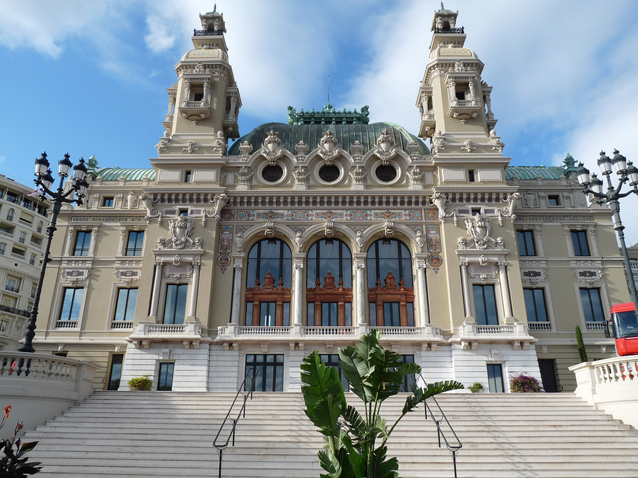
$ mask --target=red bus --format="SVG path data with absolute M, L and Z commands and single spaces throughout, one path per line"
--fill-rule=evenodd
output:
M 611 309 L 611 319 L 607 324 L 605 331 L 606 336 L 615 338 L 617 352 L 620 356 L 633 355 L 638 355 L 638 320 L 635 313 L 635 307 L 634 303 L 624 303 L 615 305 Z

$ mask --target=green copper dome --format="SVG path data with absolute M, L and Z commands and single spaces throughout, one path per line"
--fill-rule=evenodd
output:
M 239 146 L 246 141 L 253 146 L 253 152 L 260 149 L 269 131 L 273 130 L 279 133 L 279 137 L 282 141 L 285 148 L 295 154 L 294 146 L 301 141 L 307 144 L 309 148 L 308 153 L 316 148 L 326 130 L 331 130 L 334 134 L 339 143 L 339 147 L 350 153 L 350 145 L 358 140 L 363 146 L 366 153 L 375 146 L 377 139 L 383 130 L 389 129 L 397 147 L 402 150 L 407 152 L 407 145 L 414 142 L 419 146 L 419 154 L 431 154 L 423 141 L 400 126 L 389 122 L 380 122 L 369 124 L 306 124 L 292 125 L 280 123 L 267 123 L 257 127 L 251 132 L 238 139 L 228 150 L 228 155 L 240 155 Z
M 103 181 L 118 181 L 123 176 L 127 180 L 139 181 L 143 180 L 144 176 L 147 176 L 150 181 L 155 180 L 156 172 L 153 168 L 147 169 L 133 169 L 111 168 L 100 168 L 96 170 L 96 176 L 100 176 Z

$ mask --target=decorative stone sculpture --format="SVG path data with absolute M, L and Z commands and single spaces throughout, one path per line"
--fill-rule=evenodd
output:
M 245 239 L 243 235 L 243 232 L 239 231 L 236 235 L 234 240 L 236 251 L 237 252 L 241 252 L 243 248 L 244 242 L 245 244 Z
M 306 156 L 308 149 L 308 145 L 301 140 L 300 142 L 295 145 L 295 150 L 297 154 L 296 157 L 297 162 L 305 162 Z
M 458 241 L 459 248 L 464 249 L 474 249 L 503 248 L 503 239 L 499 237 L 496 240 L 491 237 L 491 225 L 488 218 L 478 214 L 470 219 L 465 220 L 466 229 L 470 239 L 459 238 Z
M 331 130 L 327 130 L 324 134 L 318 145 L 318 155 L 324 160 L 326 165 L 332 165 L 333 161 L 339 154 L 338 150 L 339 146 L 338 142 Z
M 422 252 L 424 246 L 426 241 L 421 230 L 417 230 L 416 232 L 416 236 L 415 241 L 419 250 L 419 252 Z
M 460 149 L 469 153 L 473 152 L 472 151 L 477 149 L 472 141 L 468 139 L 464 143 L 464 147 L 463 145 Z
M 304 240 L 302 231 L 297 231 L 295 239 L 295 243 L 297 248 L 298 253 L 302 252 L 303 247 L 305 240 Z
M 356 235 L 355 242 L 358 248 L 358 252 L 362 252 L 365 244 L 365 241 L 363 237 L 362 231 L 357 231 Z
M 222 209 L 230 203 L 227 194 L 221 193 L 216 195 L 211 199 L 211 203 L 215 205 L 209 212 L 204 209 L 205 216 L 209 217 L 213 217 L 215 220 L 219 221 L 221 218 L 221 213 Z
M 247 161 L 250 154 L 253 150 L 253 146 L 247 141 L 244 141 L 239 147 L 239 149 L 241 153 L 242 161 Z
M 350 151 L 354 162 L 360 162 L 363 160 L 364 152 L 364 147 L 357 139 L 350 147 Z
M 296 185 L 302 185 L 304 186 L 308 184 L 308 180 L 310 175 L 308 168 L 304 166 L 296 166 L 292 172 L 296 182 Z
M 390 160 L 397 154 L 398 148 L 394 144 L 394 139 L 391 134 L 390 130 L 386 129 L 380 133 L 380 135 L 376 142 L 376 146 L 374 150 L 374 154 L 382 161 L 382 165 L 388 165 Z
M 188 142 L 188 146 L 182 148 L 182 150 L 183 152 L 191 154 L 199 150 L 199 147 L 195 147 L 194 145 L 196 144 L 194 141 L 190 140 Z
M 513 212 L 516 201 L 522 196 L 517 192 L 509 195 L 503 202 L 508 204 L 505 208 L 501 208 L 497 210 L 499 226 L 503 226 L 503 217 L 509 217 L 513 222 L 516 218 L 516 216 Z
M 506 144 L 502 143 L 499 136 L 496 136 L 496 134 L 495 130 L 491 130 L 490 133 L 490 143 L 492 146 L 492 150 L 502 153 L 505 145 Z
M 386 220 L 384 223 L 384 235 L 386 238 L 390 238 L 394 236 L 395 232 L 394 225 L 392 220 Z
M 249 167 L 245 166 L 241 166 L 237 172 L 236 175 L 238 179 L 239 185 L 243 186 L 248 189 L 251 180 L 253 176 L 253 171 Z
M 169 228 L 170 238 L 158 238 L 157 244 L 159 249 L 182 249 L 189 248 L 202 249 L 202 242 L 201 238 L 196 238 L 194 242 L 190 237 L 193 229 L 192 219 L 185 216 L 180 216 L 169 221 Z
M 334 227 L 334 222 L 331 220 L 326 220 L 325 224 L 324 225 L 324 233 L 327 238 L 332 238 L 334 235 L 335 230 Z
M 225 155 L 227 150 L 227 145 L 223 131 L 219 131 L 216 138 L 213 141 L 212 148 L 212 152 L 218 154 Z
M 283 144 L 281 140 L 278 136 L 279 133 L 272 130 L 266 134 L 268 135 L 264 141 L 261 148 L 260 153 L 268 161 L 271 166 L 274 166 L 276 161 L 283 156 L 284 152 Z
M 409 180 L 410 186 L 422 185 L 424 176 L 424 172 L 417 166 L 411 166 L 407 171 L 407 175 Z
M 265 223 L 264 228 L 264 235 L 268 238 L 273 238 L 275 234 L 275 226 L 273 221 L 269 221 Z
M 354 166 L 349 172 L 349 174 L 352 179 L 353 185 L 353 189 L 364 189 L 365 187 L 366 169 L 362 166 Z
M 441 131 L 437 131 L 436 135 L 432 138 L 431 147 L 432 155 L 436 155 L 444 151 L 447 144 L 446 139 L 442 135 Z
M 158 217 L 161 213 L 153 206 L 157 201 L 157 199 L 153 199 L 152 197 L 142 193 L 139 197 L 140 202 L 143 204 L 147 211 L 146 218 Z
M 170 140 L 165 138 L 161 138 L 158 144 L 155 146 L 158 152 L 158 153 L 167 152 L 168 146 Z

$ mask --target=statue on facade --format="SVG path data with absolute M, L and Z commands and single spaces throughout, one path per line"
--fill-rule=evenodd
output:
M 154 199 L 150 196 L 143 193 L 139 196 L 139 201 L 143 204 L 147 211 L 146 218 L 159 217 L 160 213 L 153 205 L 157 202 L 157 199 Z
M 363 237 L 362 231 L 357 231 L 356 235 L 355 242 L 358 248 L 358 252 L 362 252 L 365 244 L 365 241 Z

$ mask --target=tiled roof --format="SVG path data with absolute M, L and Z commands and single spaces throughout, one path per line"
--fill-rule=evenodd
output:
M 228 155 L 240 155 L 239 146 L 246 141 L 253 146 L 253 152 L 260 149 L 269 131 L 273 130 L 279 133 L 279 137 L 282 141 L 285 149 L 295 153 L 294 146 L 302 139 L 309 147 L 309 151 L 315 149 L 326 131 L 331 129 L 339 143 L 339 147 L 349 152 L 351 144 L 358 140 L 364 147 L 364 153 L 375 147 L 376 141 L 383 130 L 387 129 L 391 131 L 395 144 L 399 149 L 407 151 L 407 145 L 413 141 L 420 146 L 419 154 L 429 154 L 429 150 L 422 140 L 408 132 L 404 127 L 388 122 L 367 124 L 323 124 L 291 125 L 280 123 L 267 123 L 257 127 L 251 132 L 241 137 L 229 148 Z
M 548 167 L 542 166 L 513 166 L 505 168 L 505 175 L 508 180 L 513 179 L 515 174 L 520 180 L 535 180 L 539 175 L 541 179 L 558 180 L 562 175 L 569 176 L 569 175 L 565 168 L 557 166 L 552 166 Z
M 111 168 L 98 168 L 95 173 L 101 177 L 103 181 L 118 181 L 123 175 L 126 180 L 131 180 L 138 181 L 142 180 L 147 175 L 149 180 L 155 180 L 156 172 L 153 168 L 145 169 L 133 169 Z

